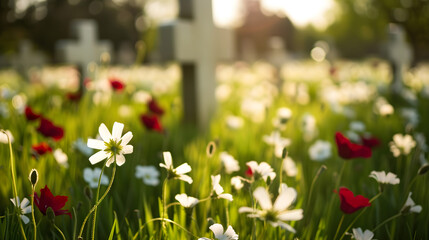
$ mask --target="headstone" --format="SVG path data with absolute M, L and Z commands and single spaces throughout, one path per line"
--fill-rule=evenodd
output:
M 270 63 L 278 69 L 280 69 L 284 63 L 288 60 L 287 58 L 287 54 L 284 42 L 282 38 L 278 36 L 273 36 L 268 40 L 269 49 L 267 53 L 266 57 L 269 63 Z
M 393 94 L 401 94 L 403 87 L 403 77 L 404 73 L 409 67 L 411 63 L 412 59 L 412 49 L 410 45 L 406 42 L 404 29 L 400 26 L 395 24 L 390 24 L 389 27 L 388 57 L 392 68 L 393 78 L 391 84 L 391 89 Z
M 26 76 L 27 76 L 29 70 L 33 67 L 41 67 L 46 63 L 46 59 L 45 55 L 38 51 L 34 51 L 32 43 L 28 40 L 24 40 L 20 42 L 18 55 L 12 58 L 12 66 L 22 74 Z
M 158 50 L 159 58 L 163 61 L 169 61 L 174 60 L 180 63 L 182 71 L 182 88 L 184 108 L 184 118 L 185 122 L 196 124 L 204 130 L 208 125 L 210 118 L 216 107 L 215 94 L 216 83 L 215 78 L 216 74 L 215 69 L 217 60 L 232 60 L 234 56 L 234 32 L 231 30 L 221 29 L 214 26 L 212 14 L 212 1 L 206 0 L 179 0 L 179 19 L 172 22 L 166 23 L 161 25 L 159 31 L 159 43 Z
M 72 21 L 72 32 L 77 38 L 77 40 L 60 40 L 56 46 L 58 57 L 61 61 L 78 65 L 82 74 L 81 79 L 83 79 L 90 76 L 88 68 L 88 65 L 93 62 L 99 62 L 101 55 L 106 54 L 112 55 L 112 44 L 108 41 L 104 40 L 102 41 L 98 41 L 97 24 L 94 20 L 82 19 Z

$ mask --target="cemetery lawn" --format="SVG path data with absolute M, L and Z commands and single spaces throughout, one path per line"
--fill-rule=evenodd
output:
M 33 193 L 30 172 L 37 168 L 38 180 L 35 185 L 38 201 L 33 208 L 37 239 L 77 239 L 80 234 L 85 239 L 91 239 L 93 230 L 97 239 L 236 239 L 231 230 L 223 237 L 212 233 L 221 224 L 224 230 L 231 226 L 240 239 L 350 239 L 359 235 L 359 229 L 372 231 L 375 239 L 429 239 L 428 188 L 428 145 L 423 141 L 429 137 L 429 93 L 428 66 L 420 66 L 406 76 L 404 89 L 400 96 L 390 94 L 389 87 L 390 74 L 386 63 L 347 63 L 331 68 L 325 64 L 296 63 L 285 66 L 279 74 L 281 80 L 276 80 L 273 66 L 262 63 L 218 67 L 216 95 L 218 106 L 210 125 L 202 128 L 182 122 L 181 81 L 178 67 L 100 68 L 90 82 L 86 82 L 83 95 L 76 94 L 77 84 L 65 86 L 60 77 L 69 78 L 67 70 L 45 69 L 43 75 L 34 74 L 28 81 L 11 71 L 0 72 L 0 129 L 9 130 L 14 139 L 11 144 L 12 160 L 6 135 L 0 132 L 0 238 L 8 239 L 34 239 L 33 215 L 16 209 L 11 200 L 16 196 L 30 200 Z M 108 151 L 124 152 L 125 161 L 122 165 L 117 157 L 109 167 L 105 166 L 106 158 L 92 165 L 89 158 L 100 150 L 87 147 L 88 139 L 104 139 L 103 122 L 112 135 Z M 131 154 L 115 136 L 115 122 L 124 124 L 120 137 L 130 131 L 133 135 L 128 144 L 132 146 Z M 84 229 L 83 223 L 95 202 L 107 193 L 96 209 L 97 217 L 93 229 L 93 213 L 88 217 Z M 397 174 L 389 179 L 369 177 L 373 171 Z M 90 176 L 95 168 L 103 169 L 105 177 L 97 194 L 99 171 Z M 61 208 L 60 197 L 48 199 L 45 186 L 56 196 L 68 196 Z M 337 146 L 340 133 L 353 142 Z M 176 196 L 184 193 L 199 200 L 184 199 L 179 203 Z M 181 170 L 194 181 L 185 181 L 178 167 L 186 163 Z M 167 152 L 171 153 L 173 169 L 168 167 Z M 41 126 L 44 120 L 51 121 L 53 125 Z M 28 224 L 23 221 L 21 214 L 29 218 Z M 351 197 L 343 187 L 353 191 Z M 154 166 L 143 170 L 141 166 Z

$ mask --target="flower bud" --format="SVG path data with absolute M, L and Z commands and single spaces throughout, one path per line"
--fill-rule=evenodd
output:
M 282 159 L 285 159 L 287 157 L 288 153 L 287 149 L 285 146 L 282 151 Z
M 206 153 L 208 157 L 212 157 L 214 154 L 216 150 L 216 143 L 214 141 L 210 141 L 208 145 L 207 144 Z
M 32 169 L 29 175 L 29 181 L 31 182 L 33 190 L 34 190 L 37 184 L 38 180 L 38 171 L 36 169 Z
M 88 200 L 91 201 L 92 201 L 93 197 L 93 193 L 89 186 L 86 186 L 84 189 L 84 193 Z
M 50 207 L 48 207 L 46 211 L 46 215 L 50 223 L 55 224 L 55 214 L 52 208 Z

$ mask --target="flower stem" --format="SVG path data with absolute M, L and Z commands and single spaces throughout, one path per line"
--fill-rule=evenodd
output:
M 401 213 L 399 213 L 387 219 L 375 227 L 372 231 L 373 232 L 374 232 L 379 228 L 390 221 L 391 221 L 400 216 L 401 216 Z
M 168 222 L 173 224 L 177 226 L 183 230 L 191 236 L 198 239 L 199 237 L 195 235 L 179 224 L 169 219 L 163 218 L 155 218 L 148 221 L 143 225 L 140 228 L 139 226 L 139 231 L 134 235 L 132 239 L 134 240 L 137 239 L 138 236 L 140 231 L 142 231 L 147 224 L 153 222 L 157 221 Z
M 354 219 L 349 225 L 343 233 L 341 237 L 340 236 L 340 240 L 342 240 L 344 237 L 346 233 L 360 217 L 368 208 L 364 208 Z M 383 193 L 381 192 L 380 192 L 370 200 L 370 204 L 371 203 L 376 199 Z
M 322 165 L 317 172 L 315 176 L 312 181 L 309 192 L 309 196 L 307 201 L 306 208 L 307 210 L 306 219 L 309 219 L 306 222 L 310 219 L 312 211 L 311 203 L 314 186 L 317 180 L 323 171 L 326 170 L 327 167 L 324 165 Z
M 162 193 L 163 208 L 162 211 L 162 219 L 165 219 L 167 209 L 166 198 L 166 187 L 168 180 L 168 175 L 163 182 Z M 160 235 L 160 239 L 162 236 L 164 231 L 165 225 L 164 221 L 162 221 L 162 228 Z
M 37 236 L 37 227 L 34 214 L 34 187 L 32 192 L 31 199 L 31 207 L 32 211 L 31 213 L 32 217 L 33 229 L 34 238 L 32 239 L 36 240 Z
M 15 168 L 15 163 L 12 148 L 10 139 L 8 134 L 3 130 L 2 129 L 2 133 L 6 135 L 8 140 L 10 155 L 10 166 L 12 177 L 13 192 L 16 205 L 15 206 L 15 212 L 18 218 L 19 226 L 20 224 L 20 229 L 24 239 L 26 240 L 27 239 L 23 228 L 22 223 L 19 217 L 19 211 L 18 211 L 20 207 L 18 202 L 17 189 L 16 185 Z
M 99 195 L 101 183 L 101 179 L 105 168 L 106 164 L 103 164 L 103 165 L 98 181 L 97 193 L 96 196 L 95 202 L 96 204 L 99 198 Z M 96 223 L 97 213 L 97 206 L 94 211 L 93 221 L 92 228 L 92 238 L 90 239 L 94 240 L 95 238 Z M 114 162 L 116 166 L 116 153 L 114 156 Z
M 335 240 L 336 239 L 340 229 L 344 220 L 345 216 L 345 214 L 343 214 L 341 218 L 340 222 L 337 228 L 336 233 L 333 239 Z
M 287 159 L 288 155 L 288 151 L 286 151 L 284 159 L 283 157 L 282 159 L 280 171 L 280 182 L 279 184 L 281 185 L 283 178 L 283 165 L 285 160 Z
M 62 237 L 63 240 L 67 240 L 66 239 L 62 231 L 54 224 L 53 223 L 54 228 L 59 232 Z
M 87 221 L 89 217 L 94 211 L 102 201 L 107 195 L 107 194 L 110 190 L 113 183 L 114 178 L 115 176 L 116 168 L 116 164 L 114 164 L 113 168 L 112 177 L 108 186 L 105 192 L 101 197 L 91 209 L 85 218 L 80 230 L 78 238 L 82 238 L 82 236 L 83 230 Z

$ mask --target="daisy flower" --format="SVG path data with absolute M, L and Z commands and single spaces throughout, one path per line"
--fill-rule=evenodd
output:
M 272 167 L 267 163 L 266 162 L 262 162 L 259 164 L 255 161 L 251 161 L 245 164 L 248 166 L 248 175 L 255 177 L 255 179 L 262 178 L 263 178 L 265 182 L 266 182 L 269 177 L 272 181 L 276 177 L 276 173 L 274 172 Z
M 240 167 L 238 161 L 231 155 L 226 152 L 221 152 L 220 155 L 220 160 L 221 160 L 227 174 L 231 174 L 232 173 L 240 170 Z
M 234 177 L 232 177 L 231 180 L 231 185 L 237 190 L 243 189 L 242 188 L 244 185 L 241 179 L 239 178 L 241 177 L 236 176 Z
M 410 192 L 406 201 L 406 202 L 403 207 L 401 211 L 402 214 L 404 215 L 410 213 L 420 213 L 422 210 L 422 206 L 420 205 L 416 205 L 414 201 L 411 198 L 412 193 Z
M 199 203 L 199 200 L 196 198 L 189 196 L 188 196 L 184 193 L 182 194 L 177 194 L 175 197 L 175 198 L 183 207 L 187 208 L 191 208 L 195 206 L 195 205 Z
M 87 146 L 91 148 L 100 150 L 100 151 L 91 156 L 89 160 L 93 165 L 107 158 L 106 165 L 108 168 L 116 159 L 116 163 L 119 167 L 125 163 L 125 159 L 124 154 L 129 154 L 133 152 L 133 145 L 127 145 L 133 136 L 130 131 L 121 137 L 124 126 L 125 125 L 121 123 L 115 122 L 111 134 L 103 122 L 99 127 L 99 133 L 102 139 L 103 140 L 93 139 L 88 139 Z
M 211 176 L 213 189 L 213 192 L 215 192 L 217 197 L 220 198 L 227 199 L 225 200 L 233 201 L 233 198 L 231 194 L 223 193 L 224 191 L 223 187 L 219 184 L 221 176 L 219 175 L 215 175 L 217 176 Z
M 53 153 L 54 157 L 58 164 L 62 165 L 63 167 L 68 168 L 68 157 L 62 150 L 58 148 Z
M 297 175 L 298 171 L 298 170 L 295 163 L 292 158 L 288 156 L 283 161 L 283 171 L 285 171 L 286 175 L 290 177 L 295 177 Z
M 401 154 L 404 155 L 408 155 L 411 151 L 416 145 L 416 143 L 411 135 L 406 134 L 406 135 L 399 134 L 395 134 L 393 137 L 393 141 L 389 142 L 390 149 L 394 156 L 398 158 Z
M 369 230 L 365 230 L 364 233 L 361 228 L 354 228 L 352 229 L 353 233 L 353 238 L 357 240 L 372 240 L 374 236 L 374 233 Z
M 90 168 L 85 168 L 83 172 L 83 176 L 85 181 L 89 184 L 90 188 L 97 188 L 99 179 L 100 178 L 101 170 L 100 168 L 94 168 L 93 170 Z M 108 185 L 109 181 L 108 177 L 103 174 L 101 177 L 100 184 L 101 185 Z
M 387 175 L 384 170 L 380 172 L 372 171 L 369 177 L 373 178 L 380 184 L 388 184 L 395 185 L 400 183 L 400 179 L 396 177 L 398 176 L 397 175 L 390 172 Z
M 321 140 L 317 140 L 314 144 L 310 146 L 309 151 L 310 159 L 314 161 L 323 161 L 331 157 L 331 146 L 330 142 Z
M 171 152 L 163 152 L 163 156 L 165 164 L 161 163 L 159 165 L 164 168 L 167 169 L 168 173 L 168 177 L 169 179 L 174 178 L 187 182 L 190 184 L 194 181 L 192 179 L 189 175 L 184 175 L 192 170 L 188 163 L 185 163 L 176 168 L 173 167 Z
M 157 186 L 159 183 L 159 177 L 160 173 L 159 172 L 155 167 L 156 166 L 143 166 L 137 165 L 136 168 L 135 178 L 140 178 L 143 180 L 144 184 L 152 186 Z
M 24 215 L 32 212 L 30 201 L 26 198 L 25 198 L 21 201 L 17 196 L 17 199 L 12 198 L 10 199 L 14 206 L 18 208 L 20 218 L 21 218 L 24 223 L 25 224 L 26 224 L 30 221 L 29 218 Z
M 282 190 L 273 204 L 269 193 L 264 187 L 258 187 L 253 193 L 253 195 L 259 204 L 262 210 L 254 209 L 250 207 L 241 207 L 239 210 L 240 213 L 251 213 L 247 216 L 253 218 L 258 218 L 264 221 L 268 221 L 273 227 L 280 227 L 294 233 L 296 232 L 294 228 L 288 224 L 283 221 L 295 221 L 303 219 L 303 210 L 301 209 L 287 210 L 295 200 L 297 195 L 295 189 L 287 187 L 285 184 L 282 184 Z
M 232 227 L 233 226 L 228 226 L 227 230 L 224 233 L 224 229 L 222 225 L 217 223 L 212 225 L 209 228 L 213 233 L 214 234 L 216 239 L 221 240 L 238 240 L 239 236 L 236 233 Z M 208 238 L 199 238 L 199 240 L 211 240 Z

